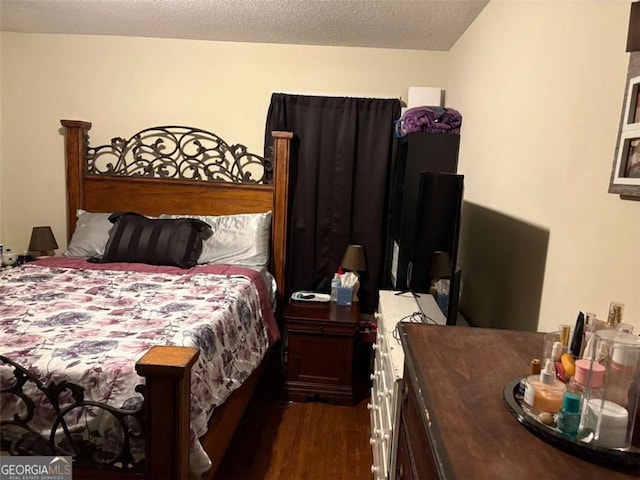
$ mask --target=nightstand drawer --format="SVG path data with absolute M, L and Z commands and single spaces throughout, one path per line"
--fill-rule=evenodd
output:
M 353 337 L 357 330 L 357 325 L 348 325 L 333 323 L 326 323 L 318 321 L 312 321 L 301 319 L 287 319 L 287 330 L 290 332 L 298 332 L 325 335 L 336 335 Z

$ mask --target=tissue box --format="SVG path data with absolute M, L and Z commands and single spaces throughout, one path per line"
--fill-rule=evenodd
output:
M 351 306 L 353 299 L 353 288 L 349 287 L 338 287 L 337 292 L 337 299 L 336 301 L 337 305 L 346 306 Z

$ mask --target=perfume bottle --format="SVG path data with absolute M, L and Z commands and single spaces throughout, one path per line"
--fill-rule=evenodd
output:
M 623 302 L 613 301 L 610 304 L 608 316 L 607 321 L 607 328 L 616 328 L 618 324 L 622 322 L 623 313 L 625 304 Z

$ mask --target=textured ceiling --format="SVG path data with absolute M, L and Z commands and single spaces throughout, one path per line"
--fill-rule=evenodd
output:
M 170 0 L 0 0 L 0 25 L 2 30 L 15 32 L 112 35 L 267 43 L 411 49 L 448 51 L 489 1 L 475 0 Z

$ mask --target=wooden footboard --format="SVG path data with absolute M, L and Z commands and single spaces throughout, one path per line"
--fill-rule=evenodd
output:
M 189 476 L 190 396 L 191 370 L 200 353 L 196 348 L 168 346 L 154 346 L 136 364 L 137 373 L 146 378 L 146 399 L 145 406 L 148 423 L 154 426 L 153 430 L 146 440 L 146 476 L 151 479 L 164 478 L 181 479 Z
M 137 372 L 146 378 L 146 390 L 153 401 L 146 404 L 149 425 L 153 425 L 152 435 L 147 438 L 146 451 L 146 479 L 187 479 L 189 471 L 189 389 L 191 369 L 200 354 L 197 350 L 189 347 L 159 346 L 151 349 L 136 365 Z M 216 408 L 209 422 L 207 433 L 201 437 L 200 441 L 211 460 L 212 466 L 206 476 L 209 480 L 213 479 L 259 381 L 268 359 L 269 351 L 264 359 L 248 379 L 220 406 Z

